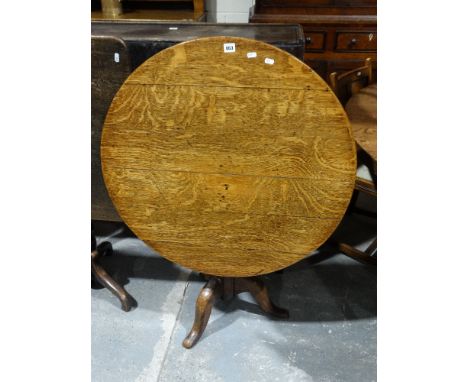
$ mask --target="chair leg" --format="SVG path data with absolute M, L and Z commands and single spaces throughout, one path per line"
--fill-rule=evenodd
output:
M 339 250 L 349 257 L 360 262 L 364 264 L 371 265 L 377 265 L 377 259 L 374 257 L 367 254 L 367 250 L 363 252 L 349 245 L 344 243 L 340 243 L 339 246 Z M 375 244 L 376 246 L 376 239 L 371 245 Z
M 369 256 L 371 256 L 376 252 L 377 248 L 377 238 L 374 239 L 374 240 L 365 251 L 365 253 Z

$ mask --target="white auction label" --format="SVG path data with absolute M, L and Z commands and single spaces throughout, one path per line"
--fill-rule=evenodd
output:
M 178 27 L 169 27 L 169 30 L 178 30 Z
M 119 53 L 115 52 L 117 53 L 114 53 L 114 61 L 117 63 L 119 63 L 120 59 L 120 57 Z
M 275 61 L 273 60 L 275 59 L 269 58 L 265 58 L 265 61 L 264 61 L 266 64 L 273 65 Z
M 224 52 L 227 53 L 231 53 L 235 52 L 235 43 L 224 43 Z
M 257 53 L 255 52 L 248 52 L 247 54 L 247 58 L 253 58 L 257 57 Z

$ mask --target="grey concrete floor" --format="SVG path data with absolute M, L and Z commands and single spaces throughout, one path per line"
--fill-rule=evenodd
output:
M 332 246 L 324 246 L 309 257 L 285 270 L 263 277 L 274 302 L 290 311 L 290 319 L 285 321 L 272 319 L 263 314 L 247 293 L 229 302 L 218 301 L 213 310 L 207 329 L 198 344 L 190 351 L 182 347 L 182 341 L 192 325 L 196 298 L 204 283 L 201 277 L 164 259 L 139 240 L 122 224 L 96 222 L 98 241 L 107 240 L 113 242 L 114 255 L 103 258 L 102 264 L 137 299 L 138 307 L 127 314 L 122 311 L 118 300 L 107 289 L 92 289 L 92 378 L 93 382 L 146 381 L 293 381 L 354 381 L 365 382 L 376 381 L 376 268 L 360 264 L 333 250 Z M 371 241 L 376 229 L 375 220 L 359 216 L 350 216 L 345 219 L 334 236 L 362 248 Z

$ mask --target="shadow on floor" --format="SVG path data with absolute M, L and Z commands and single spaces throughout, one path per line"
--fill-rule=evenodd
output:
M 168 363 L 163 367 L 167 370 L 184 370 L 188 364 L 199 371 L 208 368 L 200 354 L 226 352 L 233 343 L 239 343 L 240 354 L 225 361 L 223 365 L 233 369 L 234 381 L 242 370 L 253 370 L 259 381 L 272 380 L 278 376 L 280 380 L 361 381 L 372 381 L 376 379 L 376 297 L 377 267 L 363 265 L 344 256 L 331 244 L 324 245 L 310 256 L 280 272 L 263 276 L 273 302 L 290 311 L 290 319 L 282 321 L 268 318 L 245 292 L 229 302 L 218 301 L 210 321 L 196 348 L 188 351 L 181 346 L 182 337 L 189 331 L 193 322 L 196 297 L 206 281 L 199 275 L 182 268 L 163 258 L 142 243 L 121 223 L 98 222 L 95 226 L 98 237 L 114 243 L 115 255 L 102 259 L 102 264 L 115 279 L 123 284 L 128 284 L 128 289 L 138 301 L 139 307 L 133 312 L 123 314 L 116 298 L 108 291 L 94 293 L 94 298 L 108 301 L 115 307 L 104 312 L 130 328 L 117 336 L 118 349 L 123 338 L 134 330 L 134 320 L 141 322 L 144 328 L 150 321 L 151 333 L 143 333 L 141 338 L 157 338 L 155 330 L 167 296 L 173 301 L 179 300 L 176 331 Z M 333 236 L 334 241 L 345 241 L 355 246 L 364 245 L 375 236 L 376 220 L 359 216 L 346 216 Z M 275 367 L 267 378 L 260 366 L 271 365 Z M 186 375 L 181 372 L 182 380 L 194 380 L 192 372 Z M 139 343 L 137 352 L 145 354 Z M 122 362 L 129 362 L 129 358 L 125 355 Z M 148 354 L 153 355 L 152 342 Z M 180 380 L 175 377 L 161 380 Z M 100 308 L 108 304 L 96 304 Z M 222 335 L 212 335 L 221 331 Z M 135 340 L 129 341 L 132 347 Z M 172 372 L 166 371 L 170 377 Z M 289 376 L 294 379 L 284 379 Z
M 376 316 L 376 299 L 377 272 L 376 267 L 362 265 L 349 259 L 335 259 L 339 253 L 333 245 L 328 244 L 323 246 L 312 255 L 284 270 L 263 277 L 270 293 L 273 302 L 290 311 L 290 321 L 301 322 L 354 320 Z M 140 255 L 141 245 L 132 252 L 131 246 L 126 246 L 124 251 L 116 249 L 113 255 L 101 259 L 101 263 L 111 276 L 122 285 L 127 285 L 132 278 L 162 280 L 176 280 L 179 276 L 181 268 L 161 257 L 148 248 L 144 256 Z M 375 219 L 363 217 L 347 216 L 342 222 L 333 236 L 335 241 L 345 241 L 352 245 L 357 245 L 375 236 Z M 124 240 L 129 238 L 136 240 L 130 230 L 121 223 L 102 223 L 95 225 L 96 233 L 101 237 L 110 237 Z M 255 314 L 265 315 L 256 304 L 244 298 L 235 298 L 229 302 L 219 301 L 215 306 L 226 314 L 240 309 Z M 190 278 L 191 282 L 199 284 L 201 289 L 205 279 L 194 272 Z M 216 321 L 209 326 L 215 331 L 221 330 L 216 328 Z M 229 325 L 229 320 L 222 319 L 223 327 Z

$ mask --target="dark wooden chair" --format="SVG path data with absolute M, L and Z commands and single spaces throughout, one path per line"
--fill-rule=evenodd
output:
M 367 58 L 363 66 L 338 75 L 337 72 L 330 73 L 330 86 L 342 104 L 344 106 L 352 95 L 357 93 L 363 88 L 369 85 L 373 82 L 372 66 L 372 62 L 371 58 Z
M 330 74 L 330 84 L 332 89 L 340 101 L 344 106 L 354 94 L 373 83 L 372 64 L 372 59 L 366 58 L 364 65 L 355 69 L 338 75 L 336 72 Z M 360 191 L 377 198 L 377 162 L 368 154 L 357 145 L 358 164 L 355 191 L 347 213 L 358 213 L 376 218 L 376 214 L 356 207 L 356 202 Z M 361 251 L 345 243 L 339 243 L 339 249 L 347 255 L 361 262 L 376 265 L 376 257 L 372 256 L 377 252 L 377 240 L 376 238 L 365 251 Z

